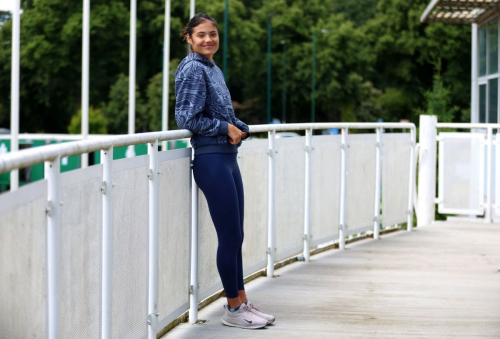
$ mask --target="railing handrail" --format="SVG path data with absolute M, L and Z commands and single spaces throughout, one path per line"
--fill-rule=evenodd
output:
M 493 123 L 437 123 L 436 126 L 438 128 L 446 128 L 467 129 L 486 129 L 491 128 L 495 129 L 496 128 L 500 129 L 500 123 L 495 124 Z
M 41 163 L 47 161 L 51 161 L 59 157 L 64 157 L 85 154 L 106 149 L 148 143 L 189 138 L 193 135 L 189 130 L 175 130 L 171 131 L 140 133 L 129 135 L 122 135 L 98 139 L 77 141 L 60 144 L 56 144 L 38 147 L 6 154 L 0 157 L 0 174 Z M 397 129 L 410 129 L 415 131 L 417 127 L 412 123 L 298 123 L 294 124 L 275 124 L 253 125 L 249 126 L 251 133 L 267 132 L 274 131 L 278 132 L 296 130 L 319 130 L 335 128 L 366 129 L 388 128 Z

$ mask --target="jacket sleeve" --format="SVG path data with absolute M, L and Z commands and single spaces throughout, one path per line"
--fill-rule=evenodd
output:
M 197 66 L 196 62 L 189 62 L 184 68 L 176 77 L 175 86 L 176 99 L 175 110 L 175 117 L 179 128 L 188 130 L 194 133 L 206 136 L 227 135 L 228 123 L 220 120 L 203 116 L 207 94 L 205 81 L 202 69 Z
M 243 139 L 241 140 L 248 139 L 246 138 L 250 137 L 249 127 L 243 122 L 240 120 L 236 118 L 235 119 L 235 123 L 237 128 L 241 130 L 243 132 L 247 132 L 247 136 Z

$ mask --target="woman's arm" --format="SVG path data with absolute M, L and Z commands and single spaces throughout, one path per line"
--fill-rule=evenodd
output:
M 176 98 L 175 111 L 175 117 L 179 128 L 186 129 L 194 133 L 206 136 L 227 135 L 228 129 L 228 123 L 219 119 L 204 117 L 202 113 L 205 107 L 206 94 L 206 85 L 202 69 L 198 66 L 196 62 L 189 62 L 176 78 L 175 85 Z

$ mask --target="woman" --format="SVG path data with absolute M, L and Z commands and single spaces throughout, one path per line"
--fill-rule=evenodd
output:
M 195 181 L 206 197 L 211 216 L 218 236 L 217 265 L 227 299 L 227 304 L 222 320 L 223 325 L 252 329 L 263 327 L 273 322 L 275 318 L 262 312 L 248 300 L 244 289 L 242 259 L 244 204 L 243 184 L 237 162 L 237 153 L 242 139 L 248 138 L 250 134 L 248 126 L 236 118 L 233 111 L 230 94 L 225 83 L 223 74 L 213 61 L 213 55 L 217 52 L 219 45 L 218 25 L 214 19 L 202 13 L 197 13 L 180 34 L 188 40 L 190 48 L 190 54 L 182 60 L 175 74 L 175 84 L 176 102 L 175 115 L 178 126 L 193 132 L 191 143 L 195 153 L 193 169 Z

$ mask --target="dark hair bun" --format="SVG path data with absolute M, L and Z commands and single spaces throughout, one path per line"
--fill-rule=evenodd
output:
M 187 35 L 192 36 L 193 29 L 205 21 L 211 21 L 217 28 L 218 29 L 217 21 L 210 16 L 200 12 L 193 16 L 189 22 L 182 30 L 180 34 L 180 36 L 186 37 Z

